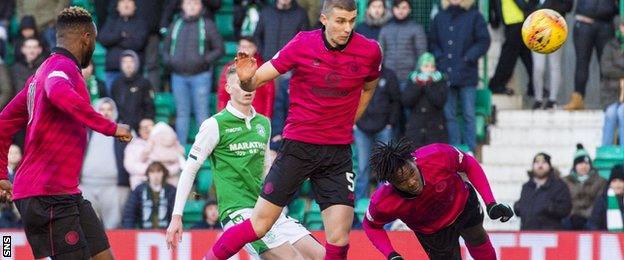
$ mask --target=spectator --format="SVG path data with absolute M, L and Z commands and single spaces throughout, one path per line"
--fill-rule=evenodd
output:
M 137 52 L 141 58 L 145 47 L 148 34 L 148 29 L 145 21 L 136 16 L 136 4 L 134 0 L 118 0 L 116 8 L 118 16 L 111 15 L 107 20 L 101 31 L 98 34 L 98 41 L 107 49 L 106 56 L 106 84 L 107 94 L 110 95 L 113 82 L 115 81 L 120 74 L 120 64 L 119 64 L 121 53 L 125 50 L 129 49 Z
M 514 211 L 518 217 L 521 217 L 521 230 L 558 230 L 562 229 L 561 223 L 563 218 L 568 216 L 572 207 L 570 192 L 566 184 L 560 179 L 558 171 L 552 167 L 550 154 L 542 153 L 538 153 L 534 158 L 531 171 L 528 171 L 529 181 L 523 184 L 520 198 L 514 205 Z
M 146 171 L 147 181 L 139 185 L 132 192 L 124 208 L 123 215 L 122 227 L 126 229 L 166 229 L 170 221 L 174 205 L 176 188 L 165 182 L 168 175 L 168 170 L 164 165 L 158 162 L 152 162 L 148 167 Z
M 608 183 L 609 185 L 603 195 L 596 198 L 589 223 L 589 228 L 592 230 L 607 230 L 613 232 L 620 232 L 624 231 L 624 169 L 622 165 L 618 165 L 612 168 Z
M 3 109 L 6 104 L 10 101 L 13 96 L 13 86 L 11 82 L 11 77 L 6 65 L 5 65 L 4 61 L 0 56 L 0 110 Z
M 165 64 L 171 68 L 172 72 L 171 82 L 177 110 L 176 127 L 178 138 L 182 143 L 187 143 L 189 128 L 191 109 L 193 109 L 195 120 L 199 126 L 209 115 L 209 99 L 212 82 L 212 72 L 211 67 L 224 53 L 223 42 L 213 22 L 210 19 L 200 16 L 203 8 L 200 0 L 182 0 L 183 15 L 174 22 L 170 27 L 171 32 L 165 40 L 163 58 Z
M 384 67 L 391 69 L 395 72 L 398 78 L 401 90 L 402 92 L 407 85 L 408 74 L 416 68 L 416 62 L 419 56 L 427 51 L 427 37 L 422 26 L 409 19 L 409 15 L 412 7 L 408 0 L 394 0 L 392 9 L 393 19 L 380 30 L 379 35 L 379 39 L 384 55 Z
M 140 184 L 146 181 L 148 177 L 144 175 L 149 164 L 148 158 L 149 154 L 147 149 L 148 145 L 148 141 L 151 131 L 154 126 L 154 120 L 147 118 L 140 121 L 138 129 L 138 138 L 134 138 L 127 146 L 124 152 L 125 155 L 124 160 L 124 166 L 130 177 L 130 188 L 133 190 Z
M 591 159 L 586 151 L 581 144 L 577 144 L 577 149 L 574 160 L 573 167 L 570 174 L 564 178 L 564 179 L 570 191 L 572 200 L 572 207 L 571 214 L 563 220 L 562 224 L 564 229 L 571 230 L 581 230 L 588 229 L 589 226 L 587 222 L 591 214 L 594 202 L 596 198 L 601 196 L 607 185 L 606 180 L 599 176 L 596 170 L 593 168 Z
M 431 27 L 430 35 L 431 51 L 437 61 L 438 69 L 447 75 L 450 87 L 444 110 L 448 129 L 449 143 L 453 145 L 466 144 L 472 152 L 476 150 L 476 124 L 475 117 L 476 89 L 479 80 L 478 69 L 478 61 L 480 57 L 487 53 L 491 41 L 485 20 L 476 7 L 473 0 L 442 0 L 442 9 L 434 18 Z M 457 120 L 457 105 L 461 105 L 464 124 L 464 128 L 461 132 Z
M 446 128 L 446 121 L 444 115 L 444 107 L 446 103 L 448 91 L 448 83 L 443 74 L 436 69 L 435 58 L 431 53 L 427 52 L 419 57 L 418 62 L 419 70 L 414 72 L 410 75 L 410 79 L 406 88 L 401 96 L 402 103 L 405 108 L 410 110 L 410 116 L 407 121 L 405 136 L 414 144 L 414 148 L 418 148 L 428 144 L 437 143 L 448 143 L 448 132 Z
M 569 103 L 563 107 L 567 110 L 575 110 L 584 108 L 584 98 L 589 71 L 589 65 L 593 50 L 596 50 L 598 60 L 600 61 L 602 56 L 603 50 L 607 43 L 614 35 L 613 19 L 618 11 L 617 0 L 587 0 L 585 1 L 577 1 L 575 12 L 575 20 L 573 34 L 574 45 L 576 60 L 574 76 L 574 90 Z
M 148 162 L 160 162 L 167 168 L 168 172 L 166 180 L 170 185 L 177 186 L 179 175 L 185 160 L 184 158 L 185 152 L 184 147 L 180 145 L 180 143 L 176 136 L 175 131 L 167 124 L 163 122 L 158 122 L 152 129 L 149 134 L 147 150 L 148 158 Z
M 2 59 L 6 58 L 7 53 L 8 35 L 8 30 L 10 25 L 10 21 L 13 16 L 15 9 L 15 0 L 5 0 L 0 2 L 0 58 Z
M 275 88 L 274 81 L 269 81 L 255 91 L 255 97 L 252 104 L 256 112 L 262 114 L 270 119 L 273 112 L 273 104 L 275 96 Z M 234 61 L 231 61 L 224 66 L 219 79 L 218 90 L 218 97 L 217 110 L 220 111 L 225 108 L 230 98 L 230 96 L 225 89 L 227 72 L 234 63 Z M 261 66 L 264 62 L 257 51 L 257 48 L 253 38 L 248 36 L 244 36 L 239 39 L 238 51 L 247 53 L 249 55 L 255 57 L 259 66 Z
M 149 81 L 143 77 L 139 70 L 140 62 L 138 55 L 133 50 L 125 50 L 120 57 L 120 65 L 122 73 L 114 82 L 111 91 L 111 97 L 117 103 L 119 112 L 119 122 L 129 125 L 133 130 L 137 131 L 139 126 L 139 121 L 144 118 L 154 118 L 154 95 L 152 87 Z
M 13 203 L 2 203 L 0 206 L 0 228 L 17 228 L 21 227 L 21 221 L 18 213 L 16 208 Z M 9 181 L 13 183 L 14 179 L 16 170 L 20 163 L 22 158 L 22 152 L 18 145 L 12 144 L 9 149 L 7 161 L 8 175 Z
M 233 19 L 234 37 L 238 39 L 242 36 L 248 36 L 253 34 L 257 27 L 257 23 L 259 20 L 259 13 L 262 8 L 266 6 L 267 2 L 266 0 L 234 0 L 233 13 Z
M 218 230 L 222 229 L 221 223 L 219 221 L 219 216 L 218 212 L 217 201 L 213 199 L 209 199 L 206 203 L 203 209 L 203 216 L 201 221 L 194 224 L 190 229 L 210 229 L 210 230 L 214 229 Z
M 170 32 L 169 28 L 175 16 L 183 11 L 183 0 L 167 0 L 161 17 L 160 24 L 160 32 L 163 37 L 167 36 Z M 202 11 L 202 16 L 209 19 L 214 22 L 214 14 L 220 9 L 222 0 L 201 0 L 201 3 L 204 8 Z M 146 1 L 152 1 L 148 0 Z
M 18 62 L 23 61 L 25 58 L 23 54 L 21 53 L 20 49 L 25 39 L 34 38 L 38 39 L 41 46 L 43 50 L 43 53 L 47 54 L 48 50 L 46 43 L 37 30 L 35 17 L 28 15 L 22 18 L 20 24 L 19 33 L 17 37 L 13 42 L 14 49 L 15 61 Z
M 550 54 L 541 54 L 536 52 L 532 52 L 533 66 L 533 76 L 535 92 L 535 102 L 532 109 L 553 109 L 556 103 L 559 88 L 561 84 L 562 73 L 561 66 L 561 61 L 563 50 L 560 49 Z M 537 9 L 551 9 L 557 12 L 564 17 L 572 8 L 573 0 L 548 0 L 544 1 L 538 1 Z M 547 59 L 549 64 L 549 69 L 550 83 L 549 94 L 546 101 L 544 103 L 544 90 L 545 80 L 544 76 L 546 69 L 545 69 Z
M 398 79 L 392 70 L 382 67 L 381 76 L 377 87 L 372 99 L 363 114 L 354 127 L 354 138 L 357 149 L 358 163 L 359 161 L 355 183 L 355 199 L 369 198 L 370 184 L 371 182 L 369 158 L 373 144 L 378 141 L 386 143 L 389 142 L 393 135 L 393 131 L 399 122 L 401 102 Z
M 45 40 L 45 45 L 52 48 L 56 46 L 56 31 L 54 27 L 56 23 L 56 17 L 64 8 L 69 7 L 70 0 L 30 0 L 26 1 L 17 1 L 16 9 L 18 18 L 21 20 L 24 16 L 29 15 L 36 17 L 37 31 L 42 33 L 42 35 Z
M 622 20 L 616 33 L 616 37 L 608 42 L 604 48 L 604 54 L 602 55 L 600 64 L 602 79 L 600 93 L 601 106 L 605 109 L 605 116 L 603 128 L 602 145 L 612 145 L 614 142 L 615 131 L 618 130 L 619 138 L 618 138 L 620 146 L 624 147 L 624 54 L 624 20 Z
M 386 8 L 385 1 L 381 0 L 369 0 L 365 16 L 365 21 L 357 25 L 355 29 L 356 32 L 361 34 L 370 39 L 377 40 L 382 27 L 386 24 L 391 16 L 386 12 Z
M 82 169 L 80 188 L 85 199 L 91 202 L 95 211 L 102 220 L 105 228 L 110 229 L 118 228 L 121 223 L 121 215 L 123 207 L 130 191 L 129 186 L 129 178 L 127 173 L 123 167 L 123 160 L 125 144 L 118 140 L 109 138 L 97 132 L 91 131 L 89 141 Z M 101 98 L 95 105 L 97 111 L 112 121 L 116 122 L 117 116 L 117 109 L 114 101 L 109 98 Z
M 95 104 L 99 98 L 107 97 L 106 93 L 105 83 L 97 78 L 94 74 L 94 66 L 92 62 L 86 68 L 82 69 L 82 75 L 85 80 L 90 96 L 91 104 Z
M 11 70 L 14 94 L 20 91 L 25 87 L 24 85 L 29 77 L 34 74 L 43 61 L 45 57 L 42 55 L 43 49 L 40 42 L 37 38 L 28 38 L 30 39 L 25 39 L 20 48 L 22 55 L 24 55 L 24 60 L 19 61 L 12 65 Z
M 521 28 L 526 17 L 535 9 L 535 4 L 540 1 L 520 1 L 498 0 L 493 2 L 495 2 L 494 9 L 498 12 L 502 12 L 502 18 L 504 26 L 504 32 L 505 40 L 501 49 L 497 66 L 494 74 L 490 81 L 489 86 L 490 90 L 495 94 L 501 94 L 514 95 L 514 90 L 505 87 L 513 74 L 517 59 L 520 58 L 525 67 L 529 77 L 527 89 L 528 96 L 534 96 L 533 79 L 533 62 L 531 52 L 523 42 L 521 34 Z
M 299 6 L 306 11 L 309 23 L 309 28 L 316 28 L 320 26 L 320 22 L 319 19 L 321 11 L 322 3 L 322 1 L 316 0 L 298 0 L 296 1 Z
M 260 14 L 260 18 L 255 31 L 254 35 L 263 60 L 268 61 L 299 32 L 307 29 L 309 24 L 305 11 L 293 0 L 276 0 L 274 6 L 263 8 Z
M 9 149 L 8 156 L 7 164 L 9 181 L 12 182 L 14 181 L 15 174 L 18 167 L 22 159 L 22 151 L 20 147 L 14 144 L 12 144 Z

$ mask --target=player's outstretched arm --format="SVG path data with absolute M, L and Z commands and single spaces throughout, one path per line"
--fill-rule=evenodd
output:
M 375 79 L 375 80 L 368 82 L 365 83 L 360 99 L 356 114 L 355 121 L 356 122 L 358 121 L 361 116 L 362 116 L 368 105 L 374 94 L 375 89 L 377 86 L 379 79 Z
M 167 245 L 169 249 L 175 249 L 182 238 L 183 227 L 182 222 L 182 217 L 184 208 L 189 195 L 197 173 L 209 154 L 211 154 L 213 150 L 219 142 L 219 131 L 217 122 L 214 118 L 210 118 L 203 122 L 198 133 L 195 138 L 195 141 L 188 156 L 186 163 L 180 177 L 176 191 L 174 207 L 172 215 L 172 219 L 167 230 L 166 235 Z
M 260 86 L 261 86 L 265 83 L 278 77 L 280 74 L 274 66 L 270 62 L 266 62 L 259 68 L 257 68 L 257 63 L 256 59 L 250 56 L 245 53 L 239 52 L 235 60 L 235 65 L 236 71 L 241 83 L 241 88 L 246 91 L 251 92 L 255 90 Z
M 384 224 L 378 223 L 372 219 L 369 207 L 369 210 L 364 218 L 362 226 L 368 238 L 375 247 L 388 259 L 398 260 L 403 258 L 391 258 L 394 257 L 401 257 L 395 251 L 388 236 L 386 232 L 383 228 Z

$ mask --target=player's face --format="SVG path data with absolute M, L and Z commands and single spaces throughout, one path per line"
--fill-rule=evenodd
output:
M 406 18 L 409 14 L 411 11 L 411 9 L 409 5 L 406 1 L 403 1 L 397 6 L 392 9 L 394 15 L 398 20 L 402 20 Z
M 378 0 L 380 1 L 375 1 L 371 3 L 367 9 L 367 12 L 370 17 L 374 19 L 382 19 L 385 13 L 385 9 L 382 0 Z
M 620 23 L 619 28 L 620 31 L 623 35 L 624 33 L 624 23 Z
M 575 170 L 579 175 L 583 176 L 588 174 L 591 168 L 590 164 L 587 162 L 582 162 L 575 165 Z
M 81 68 L 86 68 L 91 63 L 91 59 L 95 48 L 97 32 L 95 24 L 91 24 L 86 30 L 83 34 L 81 38 L 82 48 L 83 51 L 82 60 L 80 60 L 80 64 Z
M 423 188 L 423 183 L 419 172 L 416 166 L 412 161 L 408 161 L 399 171 L 396 177 L 390 182 L 393 186 L 402 191 L 410 194 L 417 195 L 421 193 Z
M 243 52 L 253 57 L 256 53 L 257 52 L 257 48 L 255 44 L 249 41 L 245 40 L 240 40 L 239 43 L 238 50 L 239 52 Z
M 609 184 L 611 189 L 613 189 L 616 195 L 624 195 L 624 180 L 618 179 L 614 179 Z
M 22 157 L 21 149 L 16 145 L 11 145 L 9 149 L 8 156 L 8 163 L 11 164 L 17 164 L 21 161 Z
M 134 75 L 136 68 L 136 63 L 133 57 L 127 56 L 121 58 L 121 69 L 125 76 L 128 77 Z
M 328 40 L 332 46 L 343 45 L 347 43 L 348 39 L 354 28 L 356 20 L 357 11 L 347 11 L 343 9 L 339 8 L 334 8 L 326 15 L 321 13 L 321 22 L 325 27 L 326 36 Z
M 146 140 L 148 139 L 152 129 L 154 125 L 154 121 L 150 119 L 144 119 L 140 121 L 139 126 L 139 135 L 141 139 Z
M 547 175 L 550 170 L 550 166 L 543 157 L 539 157 L 537 158 L 536 158 L 533 164 L 532 170 L 534 175 L 538 178 L 542 178 Z
M 229 79 L 226 87 L 226 91 L 230 94 L 230 100 L 234 103 L 244 106 L 250 106 L 252 103 L 255 96 L 255 91 L 251 92 L 244 91 L 240 86 L 240 82 L 236 79 Z
M 183 0 L 182 9 L 185 15 L 189 17 L 193 17 L 198 16 L 201 12 L 202 8 L 202 4 L 200 0 Z

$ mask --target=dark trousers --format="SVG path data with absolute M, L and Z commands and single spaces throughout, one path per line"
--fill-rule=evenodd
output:
M 494 75 L 490 81 L 489 88 L 495 93 L 504 93 L 506 85 L 510 79 L 513 73 L 517 59 L 520 57 L 528 73 L 529 77 L 528 92 L 530 96 L 533 92 L 532 65 L 532 58 L 530 50 L 524 45 L 521 34 L 522 23 L 517 24 L 507 25 L 504 28 L 505 41 L 502 46 L 501 53 Z
M 600 60 L 604 48 L 607 43 L 614 35 L 614 27 L 610 22 L 596 21 L 592 24 L 576 21 L 574 27 L 574 33 L 573 31 L 575 53 L 576 57 L 575 76 L 575 92 L 577 92 L 584 96 L 585 94 L 589 71 L 589 67 L 593 50 L 595 48 L 598 56 L 598 60 Z

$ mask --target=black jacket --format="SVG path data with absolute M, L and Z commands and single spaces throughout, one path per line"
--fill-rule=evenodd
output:
M 446 143 L 448 140 L 448 134 L 446 128 L 446 119 L 444 113 L 444 106 L 446 102 L 449 87 L 445 78 L 437 82 L 416 83 L 409 80 L 406 88 L 401 95 L 402 106 L 411 111 L 410 116 L 407 120 L 405 128 L 405 136 L 413 142 L 416 148 L 433 143 Z
M 551 9 L 558 12 L 560 14 L 565 17 L 566 14 L 571 11 L 573 4 L 573 0 L 547 0 L 542 4 L 538 4 L 536 9 Z
M 151 190 L 148 183 L 143 183 L 136 187 L 131 193 L 125 205 L 124 210 L 122 216 L 122 228 L 129 229 L 141 228 L 143 223 L 142 217 L 143 213 L 143 202 L 142 197 L 143 193 L 147 188 L 148 192 L 148 199 L 151 199 Z M 167 201 L 167 207 L 166 218 L 167 226 L 170 221 L 172 216 L 175 199 L 176 187 L 166 183 L 162 185 L 165 192 L 165 197 Z
M 392 70 L 383 67 L 381 76 L 377 87 L 371 100 L 363 114 L 356 124 L 359 129 L 370 134 L 375 134 L 384 129 L 387 124 L 394 126 L 397 125 L 400 113 L 400 93 L 398 80 L 395 74 Z
M 566 184 L 560 178 L 555 175 L 553 170 L 545 184 L 538 188 L 535 182 L 531 179 L 523 185 L 520 198 L 514 205 L 515 215 L 521 218 L 521 230 L 557 230 L 562 229 L 561 224 L 561 220 L 569 215 L 572 207 L 570 192 Z
M 16 96 L 24 87 L 24 85 L 30 76 L 34 75 L 34 74 L 38 68 L 43 62 L 45 60 L 45 56 L 41 55 L 31 64 L 30 64 L 23 60 L 14 64 L 10 68 L 13 86 L 13 92 Z
M 124 75 L 122 75 L 116 79 L 113 83 L 111 91 L 111 97 L 117 105 L 119 113 L 118 121 L 121 123 L 127 124 L 135 130 L 138 131 L 138 126 L 140 121 L 145 118 L 153 119 L 155 114 L 154 110 L 153 89 L 149 81 L 141 76 L 140 73 L 128 78 Z
M 283 10 L 279 10 L 276 6 L 266 7 L 260 12 L 260 16 L 254 35 L 259 50 L 264 61 L 268 61 L 300 31 L 307 30 L 309 24 L 306 12 L 293 1 L 291 9 Z
M 182 0 L 167 0 L 160 20 L 160 28 L 167 28 L 172 22 L 175 15 L 181 13 L 181 8 Z M 202 0 L 203 8 L 203 16 L 213 21 L 214 21 L 214 14 L 220 9 L 222 0 Z M 153 0 L 146 0 L 151 1 Z
M 594 203 L 591 215 L 588 222 L 588 225 L 591 230 L 607 230 L 607 214 L 608 206 L 607 208 L 608 203 L 607 199 L 608 199 L 607 191 L 605 190 L 602 196 L 597 197 Z M 618 202 L 622 217 L 624 222 L 624 211 L 623 196 L 616 196 Z
M 122 52 L 129 49 L 135 51 L 142 58 L 142 52 L 147 42 L 148 30 L 146 22 L 135 15 L 128 20 L 118 16 L 108 18 L 102 29 L 98 34 L 98 41 L 107 49 L 106 56 L 106 71 L 119 71 L 120 57 Z
M 605 22 L 611 23 L 614 17 L 617 15 L 618 11 L 617 0 L 582 0 L 577 2 L 575 13 L 582 15 Z
M 0 22 L 5 21 L 9 22 L 11 18 L 15 12 L 15 0 L 2 0 L 4 1 L 0 1 Z

